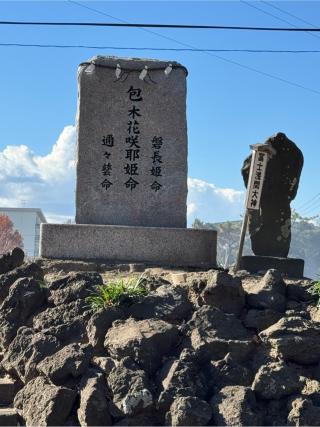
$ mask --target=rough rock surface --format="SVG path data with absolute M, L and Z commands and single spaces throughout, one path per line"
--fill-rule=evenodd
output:
M 274 362 L 263 366 L 262 366 L 256 374 L 252 387 L 258 397 L 264 399 L 279 399 L 286 396 L 291 395 L 301 390 L 303 386 L 303 382 L 299 378 L 297 371 L 293 368 L 281 362 Z
M 280 273 L 276 270 L 269 270 L 265 275 L 260 281 L 254 282 L 245 286 L 245 290 L 247 295 L 247 299 L 248 305 L 254 308 L 261 309 L 269 309 L 277 311 L 283 313 L 286 309 L 286 286 L 282 278 Z
M 112 426 L 112 419 L 109 410 L 107 395 L 108 394 L 106 382 L 102 374 L 97 372 L 91 371 L 83 379 L 80 389 L 80 403 L 77 415 L 81 426 Z
M 92 346 L 82 346 L 78 344 L 71 344 L 64 347 L 56 353 L 50 356 L 48 356 L 37 365 L 37 370 L 51 380 L 54 384 L 59 385 L 66 383 L 68 379 L 79 377 L 85 373 L 89 365 L 92 354 Z
M 207 402 L 200 399 L 196 397 L 177 397 L 172 404 L 170 408 L 170 411 L 167 415 L 167 421 L 169 425 L 176 426 L 202 426 L 208 423 L 212 416 L 212 408 Z
M 7 372 L 16 376 L 23 382 L 26 383 L 38 375 L 37 366 L 44 358 L 56 352 L 60 347 L 59 341 L 53 336 L 44 334 L 40 332 L 37 333 L 30 328 L 22 327 L 19 330 L 17 335 L 8 348 L 1 363 L 4 368 Z
M 76 392 L 70 389 L 63 387 L 58 387 L 54 385 L 48 380 L 42 377 L 37 377 L 31 381 L 21 390 L 17 394 L 14 401 L 14 406 L 19 412 L 25 420 L 27 426 L 59 426 L 64 425 L 71 410 L 76 396 Z
M 144 409 L 150 407 L 153 403 L 152 387 L 145 372 L 138 367 L 130 358 L 126 357 L 119 364 L 119 365 L 112 370 L 108 377 L 108 385 L 113 395 L 113 402 L 124 415 L 135 415 Z
M 112 325 L 115 320 L 121 319 L 124 315 L 122 311 L 119 307 L 111 307 L 111 308 L 99 310 L 91 316 L 87 324 L 86 330 L 90 343 L 94 349 L 94 353 L 96 356 L 105 355 L 104 343 L 105 337 L 108 330 Z
M 178 344 L 178 331 L 176 327 L 164 321 L 153 319 L 138 321 L 132 319 L 128 319 L 124 321 L 116 321 L 111 329 L 107 332 L 105 342 L 105 347 L 110 355 L 118 360 L 129 356 L 147 372 L 151 374 L 155 372 L 160 367 L 163 357 L 168 354 L 173 347 Z
M 5 299 L 9 292 L 10 287 L 12 286 L 15 281 L 21 278 L 32 278 L 36 280 L 43 281 L 44 277 L 44 274 L 41 268 L 37 264 L 28 262 L 24 264 L 5 274 L 0 274 L 0 303 Z
M 210 362 L 208 375 L 210 379 L 209 383 L 214 390 L 230 385 L 234 385 L 251 386 L 253 379 L 253 375 L 250 369 L 237 361 L 229 352 L 225 357 L 226 358 L 216 361 L 212 361 Z
M 300 176 L 303 165 L 303 155 L 300 149 L 283 133 L 280 132 L 275 135 L 267 139 L 265 143 L 273 152 L 272 156 L 268 161 L 261 200 L 260 206 L 260 210 L 251 210 L 249 216 L 249 229 L 252 249 L 255 255 L 282 257 L 287 257 L 289 251 L 291 239 L 291 215 L 290 202 L 295 198 L 298 188 Z M 244 162 L 242 169 L 242 174 L 246 187 L 248 182 L 251 160 L 251 154 Z
M 201 302 L 203 305 L 207 305 L 215 307 L 227 313 L 239 315 L 245 305 L 245 293 L 242 286 L 241 279 L 238 277 L 233 277 L 228 273 L 221 271 L 214 271 L 209 275 L 206 287 L 204 289 L 201 294 Z
M 319 425 L 320 415 L 320 406 L 314 406 L 310 399 L 305 399 L 300 397 L 293 400 L 291 405 L 291 409 L 288 416 L 288 421 L 287 425 L 292 426 L 315 426 Z
M 320 356 L 320 342 L 319 338 L 320 334 L 320 325 L 301 317 L 296 316 L 294 317 L 283 317 L 278 322 L 259 334 L 261 338 L 265 343 L 270 345 L 284 360 L 292 361 L 297 363 L 306 364 L 313 364 L 319 362 Z
M 87 342 L 86 323 L 92 314 L 88 308 L 88 305 L 85 300 L 80 299 L 65 305 L 51 306 L 37 315 L 33 319 L 33 326 L 36 331 L 41 331 L 56 336 L 64 345 L 76 342 Z
M 209 306 L 203 306 L 195 312 L 192 318 L 187 324 L 191 330 L 190 338 L 192 347 L 198 352 L 200 357 L 204 359 L 219 359 L 224 358 L 227 353 L 234 354 L 238 359 L 242 359 L 246 358 L 252 349 L 252 345 L 250 333 L 246 329 L 238 318 L 232 314 L 227 314 L 220 310 Z
M 204 373 L 202 373 L 197 363 L 197 356 L 194 351 L 185 348 L 181 353 L 178 359 L 172 359 L 167 361 L 160 372 L 161 393 L 160 393 L 158 401 L 158 407 L 165 411 L 168 410 L 175 397 L 180 397 L 197 396 L 203 399 L 207 396 L 208 388 Z
M 21 248 L 17 247 L 11 251 L 7 253 L 0 256 L 0 274 L 3 274 L 8 272 L 19 266 L 23 264 L 24 258 L 24 252 Z
M 148 319 L 155 318 L 170 321 L 180 321 L 186 318 L 190 315 L 192 307 L 190 302 L 189 302 L 186 290 L 182 286 L 162 285 L 152 292 L 141 301 L 133 305 L 127 310 L 127 314 L 137 319 Z
M 228 386 L 223 388 L 212 398 L 211 403 L 213 410 L 213 419 L 217 426 L 255 426 L 262 425 L 262 416 L 258 409 L 254 393 L 249 387 L 237 386 Z
M 249 309 L 243 321 L 244 325 L 248 328 L 255 329 L 260 332 L 269 327 L 282 318 L 282 314 L 276 311 L 269 309 Z
M 101 268 L 87 272 L 81 263 L 82 271 L 66 272 L 71 265 L 74 270 L 78 263 L 46 263 L 46 276 L 37 264 L 24 264 L 0 276 L 0 337 L 2 344 L 0 351 L 0 398 L 4 395 L 8 405 L 16 395 L 10 417 L 23 425 L 84 425 L 146 426 L 155 425 L 304 425 L 320 425 L 320 316 L 314 299 L 307 299 L 311 282 L 298 280 L 284 278 L 271 269 L 265 276 L 241 274 L 241 278 L 225 272 L 179 272 L 157 268 L 146 269 L 144 284 L 149 294 L 132 303 L 95 310 L 86 299 L 104 281 L 116 281 L 119 275 L 131 277 L 128 269 L 109 267 L 106 274 Z M 9 402 L 7 383 L 14 384 Z M 0 410 L 0 424 L 4 422 Z M 174 276 L 174 285 L 169 282 Z

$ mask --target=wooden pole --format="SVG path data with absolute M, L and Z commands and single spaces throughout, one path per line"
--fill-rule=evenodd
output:
M 240 267 L 241 261 L 244 245 L 247 228 L 249 215 L 248 214 L 248 210 L 246 209 L 242 224 L 240 238 L 239 246 L 236 263 L 235 268 L 235 272 L 237 272 L 238 271 Z
M 247 207 L 247 202 L 252 181 L 253 177 L 253 170 L 256 156 L 257 152 L 255 148 L 253 147 L 252 155 L 251 160 L 249 176 L 247 186 L 247 191 L 245 203 L 245 207 L 246 207 L 241 229 L 240 239 L 238 252 L 234 271 L 235 273 L 239 270 L 244 246 L 245 239 L 248 223 L 249 213 Z

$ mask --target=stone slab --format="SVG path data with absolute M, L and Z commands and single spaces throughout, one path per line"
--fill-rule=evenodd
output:
M 265 271 L 269 269 L 276 269 L 288 276 L 293 277 L 302 278 L 304 273 L 304 259 L 288 258 L 273 257 L 261 256 L 243 256 L 241 260 L 240 267 L 241 270 L 246 270 L 251 273 L 256 273 L 260 271 Z
M 97 56 L 80 65 L 78 76 L 79 98 L 77 120 L 78 139 L 77 148 L 76 224 L 94 224 L 162 227 L 186 227 L 187 169 L 186 81 L 187 70 L 176 62 L 140 59 Z M 145 66 L 149 67 L 144 80 L 138 78 Z M 114 74 L 118 63 L 121 68 L 119 79 Z M 172 70 L 168 76 L 163 71 L 172 63 Z
M 212 268 L 216 266 L 217 233 L 213 230 L 204 230 L 173 228 L 116 226 L 102 225 L 60 224 L 41 224 L 40 247 L 40 256 L 45 258 L 68 259 L 99 260 L 114 262 L 143 263 L 164 266 L 182 266 Z
M 15 426 L 19 425 L 18 422 L 18 415 L 14 409 L 12 408 L 6 407 L 4 408 L 0 408 L 0 426 Z
M 11 379 L 7 378 L 1 378 L 0 381 L 0 405 L 5 405 L 12 404 L 16 393 L 15 381 Z

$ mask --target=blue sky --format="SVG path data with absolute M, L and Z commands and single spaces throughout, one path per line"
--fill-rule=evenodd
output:
M 0 46 L 2 61 L 0 72 L 1 103 L 0 110 L 0 205 L 38 205 L 52 218 L 72 216 L 74 212 L 73 192 L 74 178 L 72 162 L 74 155 L 74 130 L 77 96 L 76 75 L 78 64 L 97 54 L 156 58 L 179 61 L 189 69 L 187 107 L 188 111 L 190 218 L 197 216 L 207 221 L 239 218 L 242 208 L 243 186 L 240 170 L 244 158 L 249 152 L 249 144 L 261 142 L 277 131 L 282 131 L 302 149 L 305 159 L 300 189 L 294 206 L 300 207 L 318 193 L 320 147 L 319 143 L 320 127 L 319 112 L 320 90 L 319 72 L 320 54 L 275 54 L 170 52 L 133 50 L 89 49 L 51 49 L 8 47 Z M 319 27 L 320 3 L 315 1 L 250 2 L 251 6 L 242 1 L 176 1 L 152 1 L 134 2 L 117 1 L 81 2 L 82 7 L 69 1 L 1 2 L 0 7 L 1 20 L 74 21 L 115 22 L 120 19 L 130 22 L 171 23 L 253 26 L 309 26 L 269 5 L 273 5 Z M 0 26 L 0 43 L 84 44 L 89 45 L 126 47 L 181 48 L 178 42 L 199 48 L 256 49 L 320 49 L 320 34 L 267 32 L 241 32 L 231 31 L 154 29 L 158 35 L 140 29 L 72 27 L 16 27 Z M 303 89 L 249 70 L 246 66 L 311 89 Z M 300 212 L 312 215 L 320 212 L 320 205 L 316 201 Z M 113 17 L 107 17 L 83 6 L 96 9 Z M 282 22 L 254 7 L 287 21 Z M 56 143 L 60 135 L 60 145 Z

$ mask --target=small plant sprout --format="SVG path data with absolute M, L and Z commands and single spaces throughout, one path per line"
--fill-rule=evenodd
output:
M 313 282 L 311 287 L 308 290 L 309 293 L 317 297 L 318 298 L 317 307 L 320 308 L 320 279 L 319 281 L 315 281 Z
M 86 298 L 86 300 L 92 309 L 97 310 L 113 306 L 126 305 L 130 305 L 148 293 L 148 291 L 144 285 L 146 279 L 142 276 L 137 279 L 121 279 L 97 286 L 97 292 L 93 294 Z
M 48 289 L 48 284 L 43 280 L 37 280 L 37 282 L 38 284 L 41 289 Z

